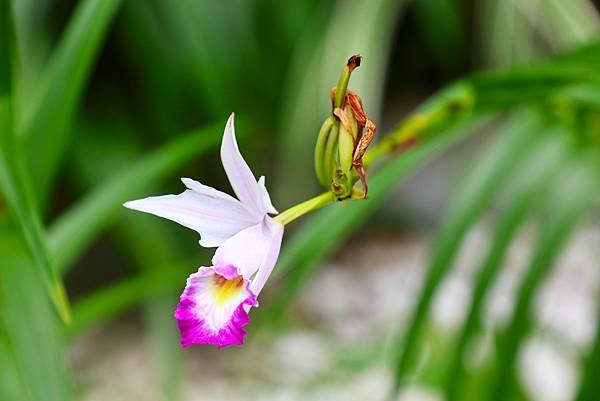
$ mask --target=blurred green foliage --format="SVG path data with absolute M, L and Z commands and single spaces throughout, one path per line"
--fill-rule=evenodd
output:
M 216 151 L 226 116 L 234 110 L 240 116 L 238 129 L 248 163 L 267 176 L 280 210 L 316 192 L 311 156 L 318 127 L 328 111 L 328 93 L 345 58 L 359 52 L 365 59 L 350 86 L 362 95 L 367 113 L 380 123 L 381 143 L 370 155 L 381 156 L 369 171 L 370 192 L 368 201 L 333 205 L 289 231 L 272 285 L 251 331 L 269 325 L 276 330 L 292 300 L 321 263 L 361 228 L 399 184 L 454 145 L 486 127 L 496 136 L 455 193 L 435 241 L 426 280 L 409 325 L 402 328 L 386 360 L 395 371 L 394 392 L 413 380 L 441 390 L 449 400 L 520 399 L 526 397 L 515 373 L 515 360 L 520 346 L 536 324 L 529 315 L 533 298 L 575 226 L 593 205 L 600 171 L 600 50 L 598 13 L 588 0 L 474 1 L 445 0 L 243 1 L 80 0 L 0 0 L 0 395 L 1 400 L 65 401 L 78 398 L 64 348 L 87 328 L 107 322 L 137 306 L 143 307 L 143 321 L 160 371 L 164 400 L 181 400 L 182 362 L 171 312 L 186 275 L 210 255 L 196 247 L 183 230 L 121 209 L 123 201 L 155 192 L 179 190 L 176 178 L 182 173 L 212 185 L 226 185 Z M 494 333 L 496 350 L 480 372 L 466 371 L 462 360 L 470 341 L 483 331 L 479 312 L 519 226 L 530 220 L 539 223 L 539 237 L 519 291 L 511 322 L 504 330 Z M 427 318 L 432 300 L 449 271 L 469 229 L 498 199 L 503 199 L 492 242 L 479 267 L 467 320 L 456 337 L 441 336 Z M 597 399 L 600 337 L 588 356 L 580 356 L 583 373 L 577 400 Z M 407 131 L 414 130 L 414 117 L 426 122 L 412 133 L 419 137 L 420 145 L 405 153 L 389 153 Z M 119 256 L 120 266 L 96 265 L 86 256 L 93 249 Z M 346 360 L 357 369 L 379 355 L 382 342 Z M 72 324 L 64 325 L 69 310 L 61 291 L 65 277 L 73 300 Z M 428 346 L 441 352 L 420 370 L 415 362 Z M 410 113 L 417 100 L 430 99 Z M 471 73 L 485 65 L 487 72 Z

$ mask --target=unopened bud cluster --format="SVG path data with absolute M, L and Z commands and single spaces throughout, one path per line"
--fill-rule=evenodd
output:
M 320 183 L 329 189 L 337 199 L 356 198 L 365 198 L 367 193 L 366 177 L 362 163 L 362 159 L 367 147 L 374 137 L 376 130 L 375 124 L 368 118 L 364 112 L 361 99 L 357 94 L 347 89 L 352 71 L 360 65 L 361 56 L 355 55 L 349 59 L 341 75 L 337 86 L 331 90 L 332 111 L 323 124 L 319 132 L 315 149 L 315 172 Z M 362 188 L 355 188 L 355 184 L 360 180 Z

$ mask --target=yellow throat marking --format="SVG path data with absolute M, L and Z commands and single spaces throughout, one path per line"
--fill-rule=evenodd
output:
M 244 281 L 242 276 L 238 276 L 234 278 L 229 280 L 220 275 L 216 275 L 214 280 L 213 293 L 214 298 L 216 302 L 219 306 L 223 306 L 229 301 L 240 293 L 243 289 L 243 285 Z

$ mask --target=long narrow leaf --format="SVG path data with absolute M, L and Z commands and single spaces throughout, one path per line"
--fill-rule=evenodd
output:
M 114 176 L 107 179 L 57 219 L 51 226 L 49 232 L 49 247 L 54 262 L 60 272 L 65 272 L 89 244 L 120 210 L 123 202 L 144 194 L 143 191 L 164 177 L 169 175 L 181 165 L 195 157 L 215 147 L 218 143 L 218 136 L 213 134 L 221 128 L 215 124 L 183 135 L 139 160 L 124 171 L 117 171 Z
M 600 31 L 600 15 L 590 0 L 574 0 L 566 2 L 558 0 L 543 0 L 541 6 L 541 12 L 544 22 L 542 31 L 547 37 L 555 40 L 560 47 L 564 48 L 578 44 L 584 43 L 596 37 Z M 526 3 L 516 1 L 515 4 Z
M 62 282 L 53 267 L 50 260 L 46 246 L 45 235 L 40 217 L 35 202 L 31 182 L 24 163 L 25 153 L 17 142 L 14 129 L 12 95 L 11 90 L 11 53 L 9 46 L 12 28 L 9 19 L 10 13 L 7 0 L 3 0 L 0 4 L 0 56 L 0 189 L 18 229 L 27 245 L 35 263 L 39 268 L 39 272 L 45 283 L 47 292 L 64 320 L 69 321 L 69 309 L 65 291 Z
M 15 91 L 14 98 L 17 121 L 21 117 L 18 112 L 23 110 L 35 89 L 41 72 L 50 50 L 51 40 L 44 17 L 48 14 L 52 1 L 48 0 L 19 0 L 12 2 L 15 30 L 15 65 Z
M 581 381 L 577 396 L 575 401 L 594 401 L 597 399 L 598 391 L 598 384 L 600 381 L 600 316 L 597 318 L 596 337 L 590 353 L 585 363 Z
M 412 365 L 420 332 L 427 315 L 434 293 L 450 269 L 460 245 L 468 230 L 513 171 L 517 164 L 522 159 L 536 137 L 541 123 L 537 116 L 523 112 L 515 115 L 507 126 L 500 132 L 497 140 L 477 164 L 477 168 L 473 170 L 456 191 L 456 197 L 447 211 L 447 219 L 440 231 L 434 250 L 426 278 L 411 321 L 408 326 L 406 335 L 399 340 L 399 350 L 395 362 L 395 383 L 394 390 L 398 390 L 410 366 Z
M 0 253 L 2 257 L 0 264 L 0 314 L 17 362 L 19 375 L 25 387 L 26 393 L 20 394 L 19 398 L 10 401 L 67 401 L 72 399 L 72 387 L 63 356 L 59 323 L 44 292 L 44 283 L 40 278 L 39 273 L 19 241 L 7 236 L 0 236 Z
M 16 129 L 18 133 L 27 143 L 29 163 L 32 173 L 32 178 L 36 184 L 36 192 L 38 200 L 44 200 L 67 145 L 70 124 L 94 62 L 109 26 L 122 0 L 85 0 L 78 5 L 57 47 L 54 51 L 33 98 L 28 102 L 29 108 L 24 111 L 23 119 L 17 122 Z
M 20 367 L 17 361 L 15 353 L 15 348 L 12 343 L 9 335 L 5 327 L 5 319 L 0 319 L 0 371 L 3 374 L 0 374 L 0 399 L 7 401 L 19 401 L 23 399 L 23 394 L 27 393 L 27 386 L 24 379 L 24 375 L 20 371 Z
M 516 357 L 520 346 L 527 332 L 530 320 L 529 312 L 532 301 L 537 290 L 549 273 L 558 254 L 569 238 L 571 233 L 582 214 L 590 205 L 593 196 L 597 194 L 598 165 L 586 157 L 576 161 L 565 175 L 563 185 L 558 185 L 553 197 L 549 201 L 547 215 L 541 225 L 538 241 L 524 277 L 517 294 L 515 307 L 507 331 L 500 336 L 498 355 L 498 369 L 495 382 L 489 393 L 488 400 L 503 401 L 510 397 L 515 384 L 514 370 Z
M 479 328 L 479 320 L 481 309 L 491 286 L 505 260 L 507 250 L 512 241 L 517 230 L 525 220 L 534 207 L 539 203 L 540 199 L 554 180 L 556 173 L 564 161 L 568 147 L 562 137 L 553 138 L 552 132 L 547 131 L 550 143 L 535 151 L 524 170 L 529 172 L 523 183 L 519 184 L 517 189 L 496 224 L 493 238 L 488 251 L 479 268 L 467 317 L 451 355 L 449 365 L 445 391 L 447 401 L 459 400 L 462 380 L 466 372 L 462 364 L 465 351 L 470 340 Z

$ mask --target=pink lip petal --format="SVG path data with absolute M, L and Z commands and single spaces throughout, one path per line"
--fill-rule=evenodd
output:
M 283 234 L 283 226 L 266 216 L 262 222 L 241 231 L 226 241 L 217 249 L 213 258 L 213 266 L 200 268 L 197 273 L 190 276 L 175 313 L 181 335 L 182 346 L 186 347 L 196 344 L 211 344 L 221 347 L 234 344 L 242 344 L 246 333 L 244 328 L 249 322 L 249 310 L 258 306 L 257 296 L 262 289 L 274 267 L 278 256 Z M 219 298 L 215 293 L 215 288 L 224 283 L 243 283 L 243 287 L 232 292 L 225 303 L 219 302 Z
M 198 272 L 191 275 L 188 279 L 186 287 L 174 314 L 180 331 L 182 348 L 200 344 L 211 344 L 220 348 L 231 345 L 242 345 L 246 334 L 244 327 L 249 323 L 248 308 L 257 305 L 256 297 L 248 288 L 248 281 L 244 279 L 243 286 L 223 303 L 218 302 L 213 294 L 216 280 L 235 279 L 237 273 L 234 267 L 201 267 Z

